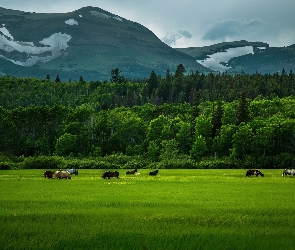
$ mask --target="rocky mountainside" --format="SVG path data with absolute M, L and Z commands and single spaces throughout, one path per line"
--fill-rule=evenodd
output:
M 173 73 L 179 64 L 183 64 L 187 72 L 208 70 L 196 61 L 193 57 L 172 48 L 165 44 L 148 29 L 141 25 L 98 8 L 86 7 L 69 13 L 57 14 L 40 14 L 0 8 L 0 74 L 4 74 L 19 77 L 32 77 L 45 78 L 48 74 L 52 79 L 58 75 L 62 81 L 75 80 L 82 76 L 84 80 L 110 80 L 112 69 L 119 68 L 123 76 L 127 78 L 138 78 L 149 77 L 151 71 L 155 70 L 156 74 L 165 75 L 168 68 Z
M 151 31 L 142 25 L 95 7 L 85 7 L 72 12 L 48 14 L 25 12 L 0 8 L 0 75 L 8 75 L 18 77 L 35 77 L 43 79 L 48 75 L 53 79 L 58 75 L 62 81 L 77 80 L 82 76 L 85 81 L 98 80 L 110 80 L 112 70 L 118 68 L 124 77 L 134 79 L 149 77 L 152 70 L 159 75 L 165 76 L 167 70 L 174 72 L 179 64 L 183 64 L 187 73 L 198 71 L 203 73 L 214 72 L 227 72 L 231 74 L 235 74 L 243 72 L 251 74 L 256 72 L 273 74 L 283 69 L 287 72 L 295 69 L 295 45 L 279 48 L 274 48 L 263 42 L 255 42 L 241 41 L 221 43 L 209 46 L 189 48 L 172 48 L 164 43 Z
M 191 56 L 204 66 L 212 70 L 212 71 L 227 72 L 231 74 L 235 74 L 243 72 L 250 74 L 258 72 L 265 74 L 271 74 L 282 71 L 283 69 L 287 72 L 295 70 L 295 45 L 284 47 L 269 47 L 268 43 L 259 42 L 237 41 L 235 42 L 226 42 L 208 46 L 201 47 L 181 48 L 177 49 L 178 51 L 183 52 Z

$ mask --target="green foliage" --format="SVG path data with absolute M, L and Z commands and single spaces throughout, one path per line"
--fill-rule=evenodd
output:
M 205 161 L 209 157 L 220 158 L 229 157 L 233 161 L 239 161 L 240 166 L 250 166 L 258 162 L 261 167 L 270 166 L 271 159 L 278 164 L 274 157 L 295 154 L 295 98 L 291 95 L 295 78 L 293 73 L 261 76 L 244 74 L 232 76 L 225 74 L 221 75 L 193 73 L 185 75 L 185 69 L 179 66 L 174 75 L 167 71 L 166 78 L 157 77 L 155 72 L 151 73 L 150 84 L 154 82 L 151 99 L 147 94 L 148 81 L 100 82 L 52 82 L 48 79 L 44 80 L 7 77 L 0 77 L 0 152 L 18 157 L 56 156 L 84 158 L 97 158 L 101 162 L 97 165 L 91 162 L 83 164 L 83 168 L 102 168 L 104 163 L 111 167 L 125 168 L 126 164 L 132 166 L 129 162 L 136 157 L 146 158 L 145 167 L 152 162 L 156 163 L 178 160 L 181 155 L 199 161 Z M 275 87 L 283 81 L 288 85 L 281 85 L 278 94 Z M 169 93 L 161 96 L 157 96 L 165 88 Z M 265 88 L 260 85 L 260 80 L 269 85 Z M 290 160 L 282 159 L 287 164 L 293 164 Z M 17 162 L 13 162 L 14 168 L 18 167 Z M 170 102 L 163 103 L 164 98 Z
M 0 170 L 6 170 L 13 169 L 14 164 L 10 162 L 0 162 Z
M 66 169 L 76 168 L 77 169 L 116 169 L 120 168 L 120 165 L 113 162 L 108 162 L 103 159 L 99 158 L 95 159 L 89 158 L 78 159 L 80 158 L 78 158 L 71 157 L 64 161 L 64 163 L 63 168 Z
M 29 157 L 25 158 L 23 162 L 20 167 L 23 169 L 49 169 L 47 170 L 53 169 L 57 169 L 61 167 L 62 168 L 63 167 L 64 159 L 60 157 L 56 157 L 41 156 L 37 157 Z
M 179 154 L 178 143 L 175 139 L 170 139 L 172 140 L 163 140 L 161 143 L 160 157 L 159 157 L 161 161 L 166 160 L 173 159 L 177 158 L 178 154 Z
M 201 135 L 199 136 L 198 136 L 193 144 L 193 146 L 190 152 L 191 157 L 196 160 L 201 160 L 201 158 L 205 156 L 207 154 L 208 150 L 208 148 L 206 144 L 206 140 Z
M 78 143 L 78 137 L 79 136 L 68 133 L 65 133 L 57 139 L 55 147 L 55 154 L 61 156 L 68 156 L 71 154 L 77 155 L 78 151 L 77 152 L 78 148 L 77 141 Z
M 197 165 L 195 161 L 189 157 L 187 156 L 184 156 L 176 158 L 177 157 L 175 157 L 171 159 L 165 159 L 161 161 L 157 164 L 157 168 L 160 169 L 196 169 L 197 167 Z
M 246 168 L 250 168 L 247 166 L 241 165 L 236 161 L 232 159 L 228 158 L 222 159 L 224 158 L 218 159 L 211 159 L 209 158 L 205 160 L 198 163 L 196 168 L 201 169 L 227 169 Z
M 160 154 L 160 148 L 157 144 L 156 141 L 149 141 L 149 145 L 147 150 L 148 150 L 147 154 L 148 158 L 152 161 L 158 161 Z
M 117 167 L 120 168 L 124 165 L 129 161 L 131 160 L 129 159 L 133 159 L 133 157 L 125 155 L 121 154 L 123 153 L 117 153 L 119 154 L 115 154 L 104 156 L 103 159 L 105 162 L 109 162 L 110 164 L 114 164 L 118 166 L 120 166 L 121 167 Z
M 150 162 L 144 158 L 142 157 L 135 157 L 133 158 L 126 163 L 122 168 L 125 169 L 143 169 L 147 168 L 147 166 Z
M 233 136 L 233 140 L 232 141 L 233 145 L 232 152 L 231 156 L 239 159 L 251 153 L 251 143 L 253 134 L 252 129 L 248 124 L 241 123 L 236 132 Z

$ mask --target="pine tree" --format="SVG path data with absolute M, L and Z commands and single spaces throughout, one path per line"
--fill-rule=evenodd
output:
M 179 77 L 183 77 L 185 72 L 186 72 L 186 71 L 183 65 L 181 63 L 177 68 L 174 76 L 177 78 Z
M 124 77 L 120 75 L 121 73 L 121 72 L 117 67 L 116 69 L 112 69 L 111 72 L 111 79 L 110 81 L 114 83 L 118 83 L 120 84 L 125 82 L 126 81 Z
M 238 105 L 236 113 L 236 124 L 238 125 L 242 122 L 248 122 L 249 120 L 249 112 L 248 105 L 249 105 L 247 100 L 246 99 L 245 93 L 246 92 L 242 91 L 240 96 Z
M 158 81 L 157 76 L 154 71 L 153 69 L 151 73 L 151 74 L 147 82 L 147 89 L 149 98 L 151 98 L 151 96 L 155 88 L 156 89 L 158 86 Z
M 200 111 L 199 107 L 200 101 L 199 96 L 200 95 L 196 94 L 193 100 L 191 115 L 191 136 L 193 139 L 195 132 L 195 119 L 200 115 Z
M 223 108 L 222 105 L 221 98 L 219 97 L 217 102 L 217 106 L 215 110 L 215 106 L 213 103 L 212 121 L 211 119 L 212 127 L 212 139 L 214 139 L 216 135 L 218 130 L 220 130 L 220 129 L 222 125 Z
M 58 75 L 57 74 L 55 81 L 56 83 L 61 82 L 61 81 Z

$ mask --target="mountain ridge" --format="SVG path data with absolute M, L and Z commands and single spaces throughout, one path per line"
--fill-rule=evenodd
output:
M 80 75 L 89 80 L 110 78 L 110 73 L 112 69 L 119 68 L 124 76 L 131 78 L 133 77 L 137 78 L 146 77 L 154 70 L 159 74 L 164 75 L 167 69 L 171 71 L 175 70 L 178 64 L 183 64 L 189 71 L 202 70 L 206 70 L 203 66 L 197 63 L 191 56 L 173 49 L 164 43 L 151 31 L 142 25 L 120 17 L 96 7 L 84 7 L 75 11 L 63 14 L 58 13 L 50 14 L 31 13 L 11 10 L 7 11 L 3 8 L 0 9 L 0 19 L 3 25 L 2 30 L 7 30 L 13 39 L 6 39 L 4 42 L 8 44 L 5 48 L 2 46 L 0 51 L 1 53 L 0 66 L 2 73 L 7 74 L 25 75 L 34 76 L 34 68 L 39 71 L 38 76 L 44 78 L 47 74 L 55 72 L 65 78 L 70 77 L 76 78 Z M 53 49 L 46 53 L 58 52 L 58 56 L 45 62 L 44 64 L 42 59 L 29 68 L 19 67 L 27 55 L 30 60 L 33 58 L 38 59 L 36 53 L 28 54 L 28 51 L 23 52 L 23 46 L 20 50 L 18 63 L 10 61 L 15 59 L 7 58 L 11 51 L 17 59 L 16 46 L 20 46 L 20 42 L 33 46 L 40 45 L 40 41 L 44 43 L 45 38 L 45 46 L 41 46 L 43 50 L 50 45 Z M 54 34 L 59 40 L 54 46 L 49 42 Z M 2 31 L 2 45 L 5 36 Z M 14 42 L 14 48 L 8 48 Z M 65 43 L 61 46 L 62 40 Z M 61 38 L 62 34 L 66 38 Z M 18 41 L 16 45 L 14 41 Z
M 226 42 L 203 47 L 173 48 L 164 43 L 150 30 L 139 23 L 134 22 L 97 7 L 88 6 L 68 13 L 38 13 L 7 9 L 0 7 L 0 18 L 2 27 L 0 23 L 0 75 L 9 75 L 17 77 L 35 77 L 43 79 L 48 75 L 53 79 L 57 74 L 63 81 L 76 80 L 81 76 L 86 80 L 110 80 L 112 70 L 118 67 L 123 77 L 136 79 L 148 77 L 153 69 L 157 75 L 165 76 L 167 70 L 174 72 L 179 64 L 183 64 L 187 73 L 198 71 L 203 73 L 228 71 L 228 73 L 235 74 L 243 72 L 251 74 L 256 72 L 267 73 L 280 72 L 283 68 L 287 71 L 295 68 L 295 50 L 293 45 L 280 48 L 273 48 L 263 42 L 249 42 L 244 40 L 231 42 Z M 217 67 L 210 66 L 206 61 L 218 53 L 228 56 L 226 60 L 217 62 Z M 225 53 L 240 48 L 246 48 L 245 52 L 230 57 Z

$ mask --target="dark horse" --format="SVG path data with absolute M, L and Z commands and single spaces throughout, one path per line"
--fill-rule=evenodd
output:
M 157 170 L 153 171 L 152 171 L 148 174 L 152 176 L 156 176 L 157 175 L 159 171 Z
M 137 169 L 135 169 L 131 171 L 127 171 L 126 174 L 127 175 L 134 175 L 137 171 Z
M 45 171 L 43 174 L 45 178 L 53 178 L 53 174 L 56 172 L 49 171 Z
M 113 177 L 119 178 L 119 172 L 115 171 L 114 172 L 108 171 L 104 171 L 102 175 L 103 180 L 104 179 L 108 178 L 109 180 L 112 176 Z
M 248 170 L 246 173 L 246 177 L 253 175 L 255 175 L 257 177 L 258 175 L 262 175 L 260 176 L 264 177 L 264 175 L 261 171 L 257 170 Z

